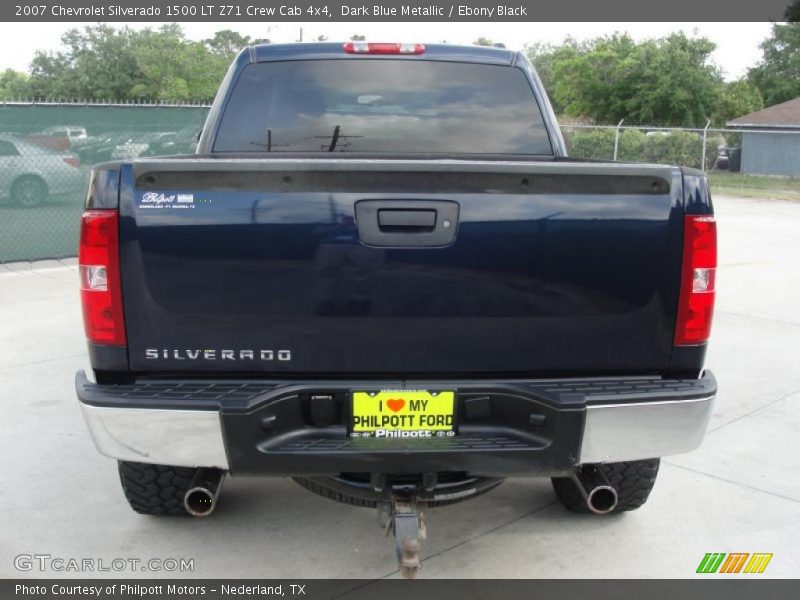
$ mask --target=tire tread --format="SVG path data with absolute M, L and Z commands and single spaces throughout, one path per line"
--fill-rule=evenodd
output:
M 654 486 L 659 468 L 660 459 L 647 459 L 647 460 L 600 464 L 594 465 L 608 480 L 618 493 L 618 504 L 612 512 L 624 512 L 638 509 L 645 504 Z M 573 512 L 590 513 L 577 487 L 571 478 L 567 477 L 552 478 L 552 484 L 557 497 L 566 508 Z
M 119 474 L 123 491 L 126 498 L 132 509 L 136 512 L 142 514 L 172 516 L 185 516 L 189 515 L 184 506 L 184 496 L 190 485 L 196 469 L 192 468 L 150 464 L 126 461 L 118 461 Z

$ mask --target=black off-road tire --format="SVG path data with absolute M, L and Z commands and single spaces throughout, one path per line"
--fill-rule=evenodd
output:
M 313 480 L 301 477 L 293 477 L 292 479 L 299 485 L 305 489 L 324 498 L 352 506 L 367 508 L 377 508 L 377 500 L 371 500 L 347 494 L 331 487 L 326 486 L 317 480 Z M 482 489 L 475 493 L 469 496 L 446 500 L 437 501 L 428 503 L 428 507 L 433 508 L 451 505 L 476 498 L 493 490 L 503 482 L 501 481 L 495 484 Z
M 661 459 L 649 459 L 647 460 L 600 464 L 594 465 L 617 491 L 618 497 L 618 503 L 612 512 L 621 512 L 634 510 L 639 508 L 646 502 L 655 483 Z M 590 513 L 583 498 L 574 481 L 568 477 L 552 478 L 552 484 L 556 495 L 562 504 L 570 511 L 582 513 Z
M 184 506 L 184 496 L 189 487 L 196 472 L 195 468 L 169 466 L 123 461 L 118 461 L 119 473 L 123 491 L 128 502 L 134 511 L 141 514 L 172 516 L 189 516 Z

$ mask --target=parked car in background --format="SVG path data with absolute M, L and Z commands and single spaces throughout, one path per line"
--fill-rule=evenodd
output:
M 724 144 L 720 144 L 717 149 L 717 157 L 715 163 L 714 168 L 722 170 L 727 170 L 729 165 L 729 159 L 728 148 Z
M 86 181 L 85 174 L 80 168 L 80 159 L 73 154 L 58 152 L 12 136 L 0 136 L 0 199 L 12 201 L 16 204 L 28 207 L 38 206 L 53 196 L 79 192 L 84 188 Z
M 731 172 L 739 172 L 741 169 L 741 164 L 742 150 L 741 146 L 728 146 L 724 144 L 720 144 L 717 149 L 717 156 L 713 168 L 723 170 L 727 170 Z
M 171 132 L 159 137 L 150 144 L 148 150 L 148 155 L 158 156 L 191 154 L 195 152 L 201 130 L 201 126 L 190 126 L 175 132 Z
M 33 133 L 26 136 L 26 140 L 37 145 L 58 151 L 68 151 L 80 145 L 88 139 L 88 135 L 86 129 L 81 126 L 55 126 L 47 128 L 39 132 Z
M 135 132 L 127 131 L 112 131 L 90 136 L 77 150 L 83 164 L 91 165 L 110 160 L 115 149 L 134 137 Z
M 117 145 L 111 153 L 111 159 L 122 159 L 135 158 L 141 156 L 153 155 L 154 154 L 150 149 L 151 145 L 155 144 L 161 139 L 173 134 L 173 132 L 157 132 L 153 133 L 140 133 L 136 134 L 121 144 Z
M 191 154 L 195 151 L 200 130 L 200 126 L 191 126 L 172 132 L 161 132 L 150 134 L 133 131 L 114 131 L 90 136 L 78 146 L 76 150 L 84 164 L 91 165 L 114 159 L 134 158 L 140 156 Z

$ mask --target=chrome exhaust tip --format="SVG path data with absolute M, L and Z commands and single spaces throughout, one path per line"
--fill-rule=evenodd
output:
M 582 496 L 590 512 L 600 515 L 612 512 L 618 504 L 618 492 L 608 481 L 606 477 L 593 465 L 584 465 L 571 473 L 571 477 Z
M 589 491 L 587 501 L 587 506 L 591 512 L 599 515 L 606 514 L 613 511 L 616 507 L 618 502 L 618 495 L 616 490 L 610 486 L 602 485 L 594 488 Z
M 189 514 L 196 517 L 202 517 L 210 515 L 215 509 L 221 489 L 224 473 L 221 469 L 201 468 L 197 471 L 187 491 L 184 496 L 184 507 Z

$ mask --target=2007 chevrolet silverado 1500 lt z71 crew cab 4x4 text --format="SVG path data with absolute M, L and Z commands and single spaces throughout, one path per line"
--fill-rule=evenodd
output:
M 83 308 L 94 382 L 78 372 L 76 386 L 83 413 L 100 452 L 117 459 L 124 493 L 134 511 L 149 514 L 210 514 L 225 476 L 290 476 L 317 495 L 377 509 L 394 536 L 402 574 L 415 575 L 424 528 L 421 510 L 473 498 L 511 476 L 550 477 L 559 500 L 570 510 L 603 513 L 636 509 L 645 502 L 654 484 L 660 457 L 695 449 L 703 438 L 716 392 L 715 378 L 703 366 L 713 310 L 717 230 L 704 174 L 682 167 L 577 161 L 569 158 L 542 84 L 522 53 L 493 48 L 352 42 L 345 44 L 264 45 L 243 49 L 227 73 L 202 132 L 196 155 L 105 163 L 94 168 L 82 224 L 79 260 Z

